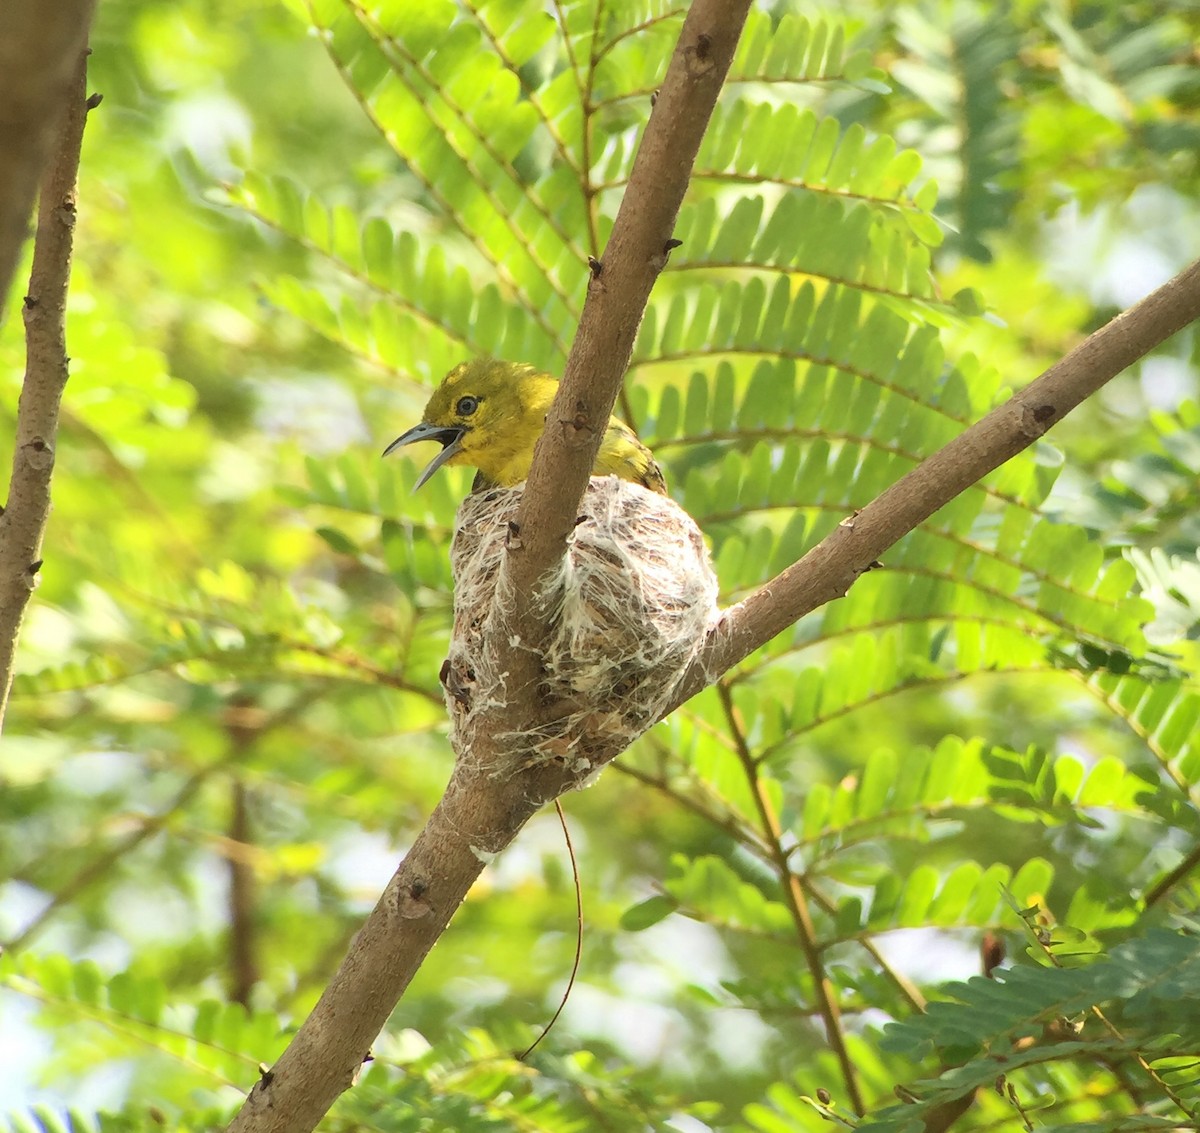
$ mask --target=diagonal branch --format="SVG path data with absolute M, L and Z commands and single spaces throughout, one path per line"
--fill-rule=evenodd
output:
M 1176 866 L 1155 881 L 1146 891 L 1143 896 L 1143 908 L 1149 909 L 1160 902 L 1183 880 L 1200 865 L 1200 844 L 1194 846 Z
M 536 607 L 537 582 L 561 559 L 654 282 L 666 262 L 672 231 L 699 145 L 735 49 L 751 0 L 694 0 L 636 158 L 630 183 L 613 228 L 601 270 L 594 274 L 570 359 L 535 458 L 519 512 L 520 546 L 509 555 L 510 581 L 518 603 L 497 644 L 498 668 L 507 671 L 507 700 L 478 728 L 471 760 L 458 761 L 442 800 L 392 878 L 323 995 L 275 1066 L 264 1074 L 229 1127 L 230 1133 L 309 1133 L 340 1094 L 352 1084 L 371 1045 L 418 968 L 488 860 L 507 845 L 537 808 L 577 784 L 578 772 L 555 762 L 512 771 L 504 737 L 538 728 L 546 709 L 537 701 L 538 658 L 531 646 L 544 635 Z
M 726 612 L 672 698 L 672 710 L 804 615 L 843 595 L 880 555 L 965 490 L 1040 438 L 1049 428 L 1123 370 L 1200 316 L 1200 265 L 1198 261 L 1088 337 L 1039 378 L 955 438 L 838 527 L 804 557 Z
M 75 191 L 82 137 L 88 106 L 86 95 L 86 56 L 82 43 L 75 59 L 75 73 L 54 115 L 60 119 L 56 151 L 42 183 L 29 291 L 24 303 L 27 355 L 26 370 L 18 407 L 17 427 L 7 505 L 0 518 L 0 728 L 12 683 L 16 645 L 23 617 L 40 567 L 40 552 L 50 506 L 50 483 L 54 462 L 60 404 L 68 373 L 65 339 L 65 317 L 75 215 Z
M 564 554 L 606 425 L 613 410 L 651 289 L 668 259 L 673 229 L 699 146 L 733 56 L 749 5 L 748 0 L 696 0 L 688 13 L 645 132 L 602 262 L 594 267 L 578 332 L 535 456 L 518 517 L 521 534 L 521 552 L 510 555 L 511 580 L 518 599 L 510 627 L 526 642 L 538 642 L 542 633 L 531 603 L 538 582 Z M 529 650 L 508 650 L 512 661 L 532 679 L 535 663 Z

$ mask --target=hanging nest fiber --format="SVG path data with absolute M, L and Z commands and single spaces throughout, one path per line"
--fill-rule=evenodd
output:
M 581 502 L 580 518 L 560 567 L 544 582 L 534 599 L 549 627 L 541 662 L 540 700 L 552 722 L 501 736 L 512 756 L 504 765 L 513 770 L 547 759 L 563 760 L 582 778 L 602 766 L 658 720 L 718 614 L 717 583 L 701 533 L 689 516 L 668 498 L 613 476 L 592 478 Z M 451 742 L 459 759 L 469 758 L 478 722 L 507 703 L 506 677 L 492 652 L 493 628 L 512 606 L 506 547 L 524 489 L 520 487 L 481 491 L 466 497 L 458 512 L 451 553 L 454 582 L 454 627 L 443 679 L 451 722 Z

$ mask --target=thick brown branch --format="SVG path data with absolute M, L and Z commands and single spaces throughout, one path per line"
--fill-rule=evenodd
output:
M 51 152 L 80 56 L 85 48 L 95 0 L 63 0 L 49 5 L 42 0 L 7 0 L 0 15 L 0 159 L 0 317 L 4 312 L 11 283 L 26 239 L 38 184 Z
M 1030 445 L 1095 391 L 1166 339 L 1200 317 L 1200 265 L 1200 260 L 1094 333 L 1031 384 L 969 428 L 843 523 L 806 555 L 725 614 L 677 691 L 673 709 L 804 615 L 847 593 L 853 582 L 889 548 L 967 488 Z
M 487 860 L 506 846 L 537 808 L 577 783 L 575 774 L 555 762 L 511 769 L 506 737 L 538 726 L 536 585 L 563 552 L 652 284 L 661 268 L 692 162 L 744 18 L 746 4 L 697 0 L 689 14 L 663 90 L 646 132 L 625 200 L 586 304 L 580 331 L 534 463 L 508 565 L 517 609 L 502 647 L 508 666 L 507 702 L 477 734 L 487 737 L 456 768 L 441 802 L 393 877 L 324 994 L 275 1067 L 265 1073 L 229 1129 L 234 1133 L 308 1133 L 342 1091 L 351 1084 L 376 1035 Z M 686 699 L 805 613 L 842 594 L 878 555 L 968 486 L 1027 446 L 1095 389 L 1200 314 L 1200 267 L 1194 267 L 1089 339 L 1047 374 L 904 478 L 788 571 L 729 612 L 711 636 L 701 660 L 689 673 L 675 703 Z
M 469 761 L 459 761 L 444 797 L 393 878 L 316 1007 L 273 1069 L 259 1082 L 230 1127 L 230 1133 L 305 1133 L 313 1129 L 338 1095 L 352 1083 L 372 1041 L 487 860 L 507 845 L 538 807 L 577 784 L 577 775 L 556 763 L 513 770 L 507 737 L 539 726 L 537 642 L 543 633 L 535 608 L 538 583 L 563 554 L 652 287 L 669 254 L 668 244 L 698 148 L 734 51 L 750 0 L 696 0 L 688 15 L 636 159 L 633 173 L 598 273 L 594 273 L 580 328 L 524 494 L 518 531 L 508 562 L 516 609 L 498 644 L 507 676 L 506 703 L 475 733 L 489 738 L 474 745 Z
M 30 284 L 24 307 L 26 331 L 27 363 L 18 409 L 17 428 L 7 506 L 0 518 L 0 728 L 11 687 L 16 646 L 21 624 L 40 566 L 40 551 L 50 505 L 50 484 L 56 446 L 59 408 L 68 370 L 65 342 L 65 315 L 75 216 L 75 189 L 83 130 L 86 118 L 86 55 L 81 43 L 74 58 L 75 74 L 66 91 L 58 91 L 63 105 L 43 108 L 48 118 L 61 122 L 54 157 L 42 183 Z M 8 153 L 0 133 L 0 152 Z
M 537 670 L 536 646 L 543 634 L 534 600 L 538 583 L 562 557 L 609 417 L 612 412 L 652 287 L 669 256 L 674 227 L 698 149 L 733 57 L 749 6 L 749 0 L 696 0 L 690 8 L 637 153 L 628 186 L 602 260 L 593 264 L 585 306 L 564 375 L 537 449 L 519 514 L 520 550 L 508 557 L 515 601 L 508 637 L 525 645 L 509 649 L 505 664 L 511 674 L 509 708 L 531 717 Z

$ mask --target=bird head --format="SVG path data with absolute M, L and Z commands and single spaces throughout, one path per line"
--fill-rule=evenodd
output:
M 469 465 L 486 472 L 508 459 L 514 442 L 523 443 L 531 426 L 534 440 L 540 431 L 549 397 L 531 397 L 531 390 L 549 384 L 552 397 L 553 381 L 528 364 L 507 362 L 485 357 L 465 362 L 452 369 L 427 402 L 421 422 L 398 437 L 383 452 L 384 457 L 405 445 L 426 440 L 438 441 L 443 447 L 421 473 L 414 487 L 420 488 L 442 465 Z

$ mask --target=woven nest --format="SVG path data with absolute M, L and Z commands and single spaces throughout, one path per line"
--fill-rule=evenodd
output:
M 541 701 L 552 721 L 531 731 L 503 735 L 513 757 L 505 763 L 514 770 L 548 758 L 566 761 L 581 778 L 598 769 L 662 716 L 680 677 L 695 656 L 717 614 L 717 583 L 701 533 L 690 517 L 670 499 L 612 476 L 592 478 L 581 503 L 580 518 L 561 566 L 545 582 L 536 598 L 550 630 L 542 658 Z M 468 496 L 459 509 L 451 553 L 454 581 L 454 627 L 443 679 L 451 721 L 451 741 L 459 759 L 469 757 L 477 719 L 506 704 L 506 680 L 489 648 L 491 626 L 511 605 L 506 546 L 524 487 L 484 491 Z

